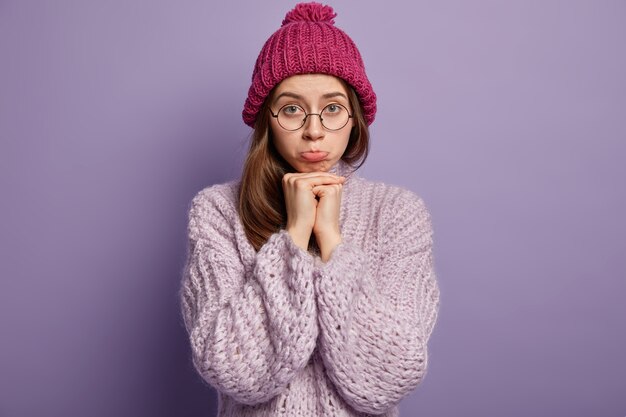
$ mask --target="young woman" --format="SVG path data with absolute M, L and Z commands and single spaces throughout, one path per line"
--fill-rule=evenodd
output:
M 184 320 L 189 333 L 195 368 L 219 393 L 219 416 L 331 416 L 398 415 L 397 403 L 420 383 L 426 372 L 428 340 L 437 317 L 439 294 L 433 268 L 430 217 L 421 199 L 408 190 L 364 180 L 353 173 L 368 155 L 368 128 L 376 113 L 376 97 L 366 76 L 360 54 L 351 39 L 334 25 L 332 8 L 315 3 L 300 4 L 287 14 L 282 26 L 266 42 L 258 58 L 243 113 L 244 121 L 255 129 L 241 180 L 205 188 L 193 200 L 189 217 L 189 253 L 181 291 Z

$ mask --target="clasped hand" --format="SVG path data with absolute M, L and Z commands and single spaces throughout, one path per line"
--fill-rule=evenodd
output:
M 285 200 L 287 216 L 286 230 L 290 235 L 295 244 L 306 251 L 312 232 L 320 249 L 321 259 L 325 262 L 329 259 L 333 249 L 342 242 L 339 224 L 339 218 L 342 190 L 345 178 L 326 172 L 313 172 L 311 173 L 289 173 L 284 175 L 282 182 Z

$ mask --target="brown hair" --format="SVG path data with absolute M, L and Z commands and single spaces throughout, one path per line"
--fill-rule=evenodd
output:
M 244 166 L 239 189 L 239 199 L 238 210 L 247 238 L 257 252 L 266 242 L 270 236 L 286 226 L 286 211 L 282 186 L 282 178 L 284 174 L 295 171 L 280 155 L 274 146 L 269 121 L 269 104 L 272 99 L 274 90 L 272 90 L 263 104 L 257 116 L 250 146 Z M 351 131 L 347 147 L 341 159 L 357 170 L 364 163 L 369 151 L 369 131 L 358 96 L 351 86 L 345 84 L 355 123 Z

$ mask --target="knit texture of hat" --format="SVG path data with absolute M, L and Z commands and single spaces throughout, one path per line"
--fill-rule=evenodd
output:
M 283 80 L 293 75 L 315 73 L 332 75 L 341 78 L 354 88 L 359 98 L 363 111 L 365 120 L 368 125 L 374 121 L 376 110 L 376 96 L 366 74 L 362 58 L 355 44 L 345 32 L 334 26 L 335 13 L 331 7 L 317 3 L 299 3 L 285 17 L 281 26 L 265 43 L 257 59 L 252 76 L 252 81 L 242 114 L 244 122 L 249 126 L 254 127 L 259 110 L 272 89 Z

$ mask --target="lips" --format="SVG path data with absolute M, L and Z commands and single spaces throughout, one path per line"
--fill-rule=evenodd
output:
M 318 151 L 309 151 L 307 152 L 303 152 L 300 154 L 303 159 L 309 162 L 318 162 L 323 160 L 327 157 L 329 153 L 328 152 Z

